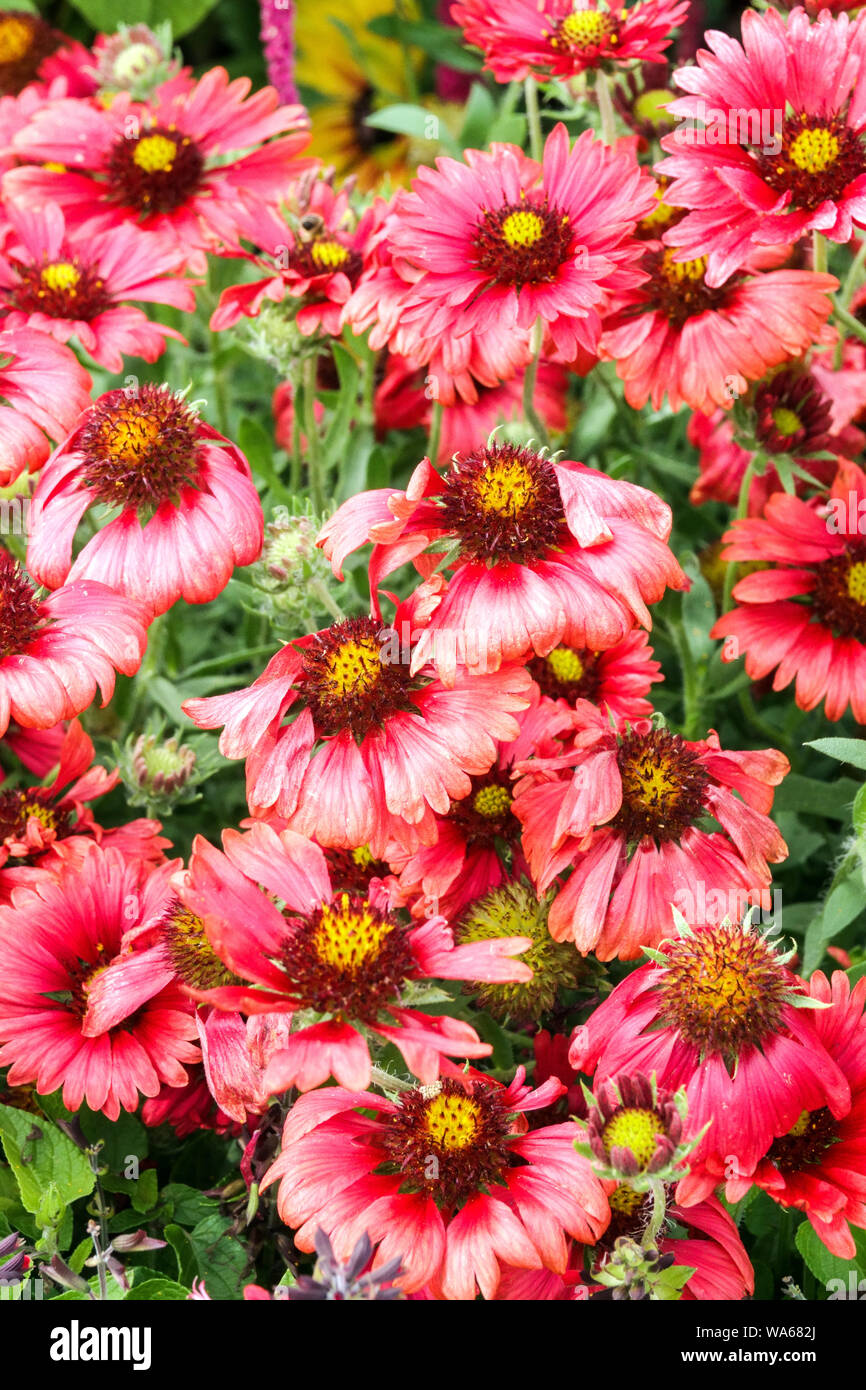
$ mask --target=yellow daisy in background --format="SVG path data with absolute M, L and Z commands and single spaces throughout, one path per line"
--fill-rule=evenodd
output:
M 295 30 L 296 57 L 295 78 L 300 86 L 320 96 L 321 102 L 311 102 L 313 137 L 309 152 L 335 167 L 339 176 L 355 173 L 359 188 L 366 191 L 376 186 L 387 173 L 397 183 L 405 180 L 410 170 L 409 138 L 369 126 L 365 118 L 392 103 L 417 101 L 416 76 L 424 60 L 420 52 L 407 50 L 398 40 L 371 33 L 367 24 L 377 17 L 395 14 L 394 0 L 327 0 L 324 6 L 303 0 L 297 8 Z M 402 21 L 418 19 L 418 8 L 408 0 L 401 0 L 397 7 Z

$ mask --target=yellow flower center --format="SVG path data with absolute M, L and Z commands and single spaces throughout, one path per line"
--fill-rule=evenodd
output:
M 633 1216 L 645 1201 L 646 1194 L 639 1192 L 625 1184 L 620 1184 L 609 1197 L 609 1204 L 613 1213 L 628 1217 Z
M 623 771 L 623 792 L 630 806 L 654 811 L 669 800 L 677 798 L 681 789 L 681 782 L 674 770 L 645 759 L 637 766 Z
M 613 1147 L 625 1147 L 631 1150 L 640 1166 L 646 1167 L 654 1155 L 656 1148 L 655 1136 L 663 1130 L 658 1116 L 653 1110 L 642 1108 L 624 1108 L 615 1113 L 605 1126 L 602 1135 L 605 1150 L 609 1155 Z
M 171 172 L 177 153 L 177 146 L 174 140 L 160 134 L 141 137 L 132 154 L 133 162 L 146 173 Z
M 549 653 L 546 658 L 546 662 L 556 680 L 565 683 L 575 683 L 581 680 L 584 673 L 584 665 L 578 653 L 567 646 L 559 646 Z
M 343 893 L 331 903 L 322 905 L 320 917 L 313 936 L 313 947 L 319 960 L 342 975 L 354 978 L 367 965 L 378 957 L 386 940 L 395 929 L 396 923 L 380 916 L 366 904 L 353 907 L 349 893 Z
M 545 226 L 544 220 L 536 212 L 529 210 L 518 210 L 509 214 L 502 222 L 501 233 L 508 246 L 512 248 L 528 248 L 538 243 L 544 234 Z
M 20 18 L 14 15 L 0 19 L 0 62 L 6 63 L 17 61 L 27 53 L 31 45 L 32 37 L 32 27 Z
M 663 257 L 663 268 L 668 277 L 678 281 L 689 280 L 694 281 L 701 280 L 704 276 L 707 264 L 707 258 L 703 257 L 679 262 L 674 259 L 675 255 L 679 254 L 675 248 L 665 250 Z
M 790 160 L 797 168 L 810 173 L 820 173 L 835 162 L 840 152 L 840 144 L 835 134 L 825 128 L 804 129 L 791 143 L 789 151 Z
M 367 692 L 374 688 L 382 674 L 381 654 L 375 639 L 371 637 L 351 638 L 337 647 L 328 655 L 323 674 L 323 680 L 330 694 L 338 696 Z
M 47 829 L 55 829 L 57 824 L 57 817 L 50 807 L 41 802 L 24 800 L 21 805 L 21 813 L 26 823 L 33 816 Z
M 802 422 L 794 411 L 786 407 L 778 407 L 772 411 L 772 417 L 777 430 L 783 436 L 791 436 L 802 428 Z
M 54 161 L 48 161 L 42 165 L 44 170 L 51 172 L 63 173 L 67 172 L 67 166 L 61 163 Z
M 559 37 L 574 47 L 581 48 L 596 46 L 607 36 L 611 36 L 611 42 L 616 43 L 616 35 L 612 34 L 613 24 L 609 16 L 592 9 L 576 10 L 564 18 L 559 27 Z
M 656 124 L 673 124 L 675 119 L 671 113 L 666 109 L 668 103 L 674 99 L 675 93 L 666 89 L 650 89 L 640 94 L 635 101 L 633 108 L 635 116 L 642 121 L 646 121 Z
M 351 850 L 351 857 L 354 863 L 359 867 L 363 869 L 370 867 L 375 861 L 368 845 L 362 845 Z
M 79 272 L 75 266 L 68 262 L 58 262 L 44 266 L 41 272 L 41 281 L 49 291 L 64 292 L 74 295 L 81 277 Z
M 537 485 L 529 471 L 518 458 L 504 458 L 492 462 L 489 467 L 478 475 L 476 481 L 476 492 L 482 510 L 513 519 L 518 517 L 537 495 Z
M 444 1093 L 438 1095 L 427 1104 L 423 1127 L 435 1146 L 448 1151 L 464 1149 L 472 1144 L 478 1130 L 481 1117 L 481 1108 L 470 1096 Z
M 136 408 L 134 404 L 120 412 L 111 423 L 109 454 L 112 460 L 123 463 L 136 464 L 148 452 L 158 439 L 160 434 L 160 423 L 156 418 Z
M 349 260 L 349 250 L 338 241 L 330 240 L 322 240 L 314 243 L 311 248 L 311 257 L 316 266 L 323 270 L 332 271 L 337 269 Z
M 163 939 L 171 962 L 182 982 L 190 987 L 204 989 L 213 988 L 230 983 L 232 974 L 216 954 L 207 936 L 203 921 L 181 904 L 177 902 L 163 923 Z
M 505 787 L 494 785 L 489 785 L 479 789 L 473 799 L 473 809 L 483 816 L 493 819 L 498 817 L 510 808 L 512 799 Z
M 858 604 L 866 606 L 866 561 L 859 561 L 851 564 L 847 577 L 847 588 L 849 596 Z
M 809 1127 L 810 1117 L 811 1112 L 807 1110 L 803 1110 L 797 1121 L 788 1132 L 788 1137 L 800 1137 L 806 1133 Z

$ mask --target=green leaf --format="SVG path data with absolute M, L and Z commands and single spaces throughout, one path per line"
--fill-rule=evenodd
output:
M 814 815 L 840 822 L 848 822 L 852 804 L 861 787 L 860 783 L 848 778 L 838 778 L 831 783 L 791 772 L 783 781 L 776 792 L 775 804 L 776 810 L 788 810 L 810 815 Z
M 326 432 L 323 444 L 324 458 L 328 464 L 341 464 L 353 420 L 358 414 L 358 386 L 360 375 L 358 363 L 350 352 L 334 340 L 332 349 L 339 376 L 340 389 L 336 399 L 336 406 Z
M 496 109 L 492 94 L 483 84 L 477 83 L 472 86 L 465 111 L 463 125 L 459 135 L 460 144 L 466 148 L 480 148 L 488 143 L 490 129 L 496 114 Z
M 701 571 L 696 556 L 687 554 L 683 562 L 683 567 L 691 582 L 691 587 L 682 597 L 682 611 L 683 631 L 692 659 L 697 663 L 706 661 L 717 645 L 708 636 L 717 616 L 716 606 L 711 587 Z
M 828 756 L 866 771 L 866 739 L 856 739 L 831 737 L 820 739 L 804 744 Z
M 245 417 L 241 420 L 238 430 L 238 446 L 247 458 L 254 475 L 265 482 L 279 504 L 287 505 L 290 501 L 290 491 L 283 482 L 277 469 L 274 457 L 275 453 L 275 443 L 261 423 L 249 417 Z
M 124 5 L 122 16 L 119 12 L 117 0 L 71 0 L 78 12 L 97 30 L 109 34 L 115 32 L 120 18 L 125 24 L 146 23 L 152 28 L 162 22 L 170 21 L 173 37 L 178 38 L 196 27 L 214 7 L 218 0 L 130 0 Z
M 442 120 L 424 107 L 407 103 L 398 103 L 384 107 L 365 118 L 365 125 L 428 142 L 431 147 L 431 156 L 436 153 L 435 147 L 437 142 L 446 154 L 459 159 L 462 154 L 461 146 L 450 133 Z
M 69 1138 L 47 1120 L 37 1119 L 31 1114 L 0 1104 L 0 1137 L 7 1160 L 15 1175 L 23 1205 L 28 1212 L 36 1214 L 44 1194 L 52 1183 L 56 1188 L 57 1200 L 67 1205 L 93 1191 L 95 1178 L 87 1157 Z
M 247 1264 L 247 1254 L 243 1245 L 229 1232 L 232 1224 L 230 1219 L 214 1213 L 198 1223 L 189 1236 L 198 1267 L 198 1274 L 204 1281 L 208 1293 L 214 1300 L 235 1300 L 241 1297 L 244 1270 Z
M 175 1253 L 178 1268 L 177 1273 L 179 1281 L 188 1287 L 197 1273 L 197 1264 L 195 1250 L 186 1231 L 181 1227 L 173 1223 L 165 1226 L 164 1231 L 164 1237 Z
M 841 1279 L 847 1288 L 849 1276 L 853 1270 L 861 1274 L 866 1268 L 866 1231 L 850 1228 L 857 1250 L 856 1258 L 851 1261 L 844 1260 L 832 1254 L 823 1243 L 809 1222 L 805 1219 L 797 1230 L 795 1238 L 796 1245 L 807 1267 L 819 1283 L 823 1284 L 825 1288 L 831 1279 Z
M 138 1178 L 127 1178 L 111 1174 L 106 1175 L 101 1179 L 105 1191 L 125 1194 L 129 1196 L 133 1208 L 140 1213 L 151 1211 L 156 1204 L 158 1196 L 158 1176 L 155 1169 L 143 1169 Z
M 151 1278 L 138 1285 L 134 1285 L 124 1296 L 124 1301 L 186 1301 L 189 1296 L 189 1290 L 181 1284 L 165 1278 Z
M 219 1204 L 217 1200 L 206 1196 L 200 1191 L 183 1183 L 171 1183 L 162 1188 L 161 1203 L 170 1209 L 174 1221 L 184 1227 L 193 1227 L 218 1210 Z

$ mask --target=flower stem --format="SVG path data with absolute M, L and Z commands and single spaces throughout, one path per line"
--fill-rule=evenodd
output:
M 371 1083 L 377 1085 L 384 1091 L 400 1092 L 414 1089 L 412 1083 L 397 1077 L 373 1064 L 371 1071 Z
M 818 231 L 813 231 L 812 246 L 812 269 L 816 272 L 826 272 L 828 263 L 826 238 Z
M 526 110 L 531 155 L 533 159 L 540 161 L 543 153 L 543 139 L 538 97 L 538 87 L 535 79 L 531 76 L 526 78 L 524 85 Z
M 644 1233 L 642 1241 L 642 1248 L 646 1250 L 655 1245 L 664 1220 L 667 1208 L 666 1192 L 664 1183 L 660 1181 L 654 1181 L 652 1185 L 653 1201 L 653 1209 L 651 1219 Z
M 318 428 L 315 411 L 318 361 L 318 355 L 314 353 L 304 362 L 303 375 L 303 401 L 304 429 L 306 438 L 310 495 L 315 512 L 320 516 L 324 513 L 324 495 L 322 473 L 322 465 L 319 448 Z
M 754 456 L 747 466 L 740 487 L 736 515 L 736 520 L 744 519 L 748 514 L 749 497 L 752 483 L 755 473 L 755 461 Z M 722 614 L 726 613 L 732 605 L 732 591 L 736 582 L 737 572 L 737 562 L 728 562 L 725 574 L 722 605 Z
M 610 80 L 605 72 L 600 68 L 597 72 L 595 88 L 601 120 L 601 138 L 607 145 L 613 145 L 616 140 L 616 119 L 610 89 Z
M 525 371 L 522 402 L 524 418 L 533 430 L 539 447 L 547 445 L 548 441 L 546 428 L 536 409 L 535 396 L 537 377 L 543 342 L 544 330 L 543 320 L 539 318 L 535 322 L 532 332 L 532 358 Z
M 441 437 L 443 417 L 443 406 L 439 400 L 435 400 L 432 405 L 430 426 L 427 450 L 427 454 L 431 462 L 435 466 L 439 452 Z
M 346 616 L 321 579 L 313 578 L 308 581 L 310 591 L 321 603 L 324 609 L 338 621 L 343 621 Z

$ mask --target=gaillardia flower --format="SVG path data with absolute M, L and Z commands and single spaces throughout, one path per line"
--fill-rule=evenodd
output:
M 179 268 L 178 248 L 143 234 L 131 224 L 123 224 L 101 234 L 91 231 L 67 237 L 62 210 L 52 203 L 43 209 L 26 212 L 10 207 L 7 214 L 14 235 L 7 237 L 0 259 L 0 309 L 6 329 L 35 328 L 65 343 L 74 335 L 93 359 L 113 373 L 123 371 L 123 354 L 131 354 L 152 362 L 162 354 L 167 336 L 185 341 L 176 330 L 156 323 L 127 301 L 168 303 L 188 312 L 196 307 L 191 283 L 171 273 Z
M 866 1126 L 866 1020 L 863 1009 L 866 998 L 866 982 L 862 979 L 852 988 L 844 971 L 835 971 L 830 982 L 822 972 L 815 972 L 809 983 L 810 996 L 824 1006 L 814 1013 L 814 1028 L 824 1048 L 843 1071 L 851 1087 L 852 1102 L 850 1111 L 840 1119 L 826 1103 L 816 1108 L 805 1108 L 788 1131 L 776 1139 L 750 1178 L 729 1180 L 726 1194 L 735 1201 L 753 1181 L 783 1206 L 803 1211 L 828 1249 L 843 1260 L 853 1260 L 858 1252 L 849 1224 L 866 1229 L 866 1156 L 863 1137 Z
M 552 649 L 546 656 L 533 658 L 528 664 L 528 668 L 544 699 L 570 707 L 578 700 L 585 700 L 610 713 L 618 723 L 649 718 L 653 711 L 651 702 L 647 698 L 653 683 L 663 680 L 660 663 L 654 660 L 646 631 L 636 628 L 620 642 L 604 650 L 577 649 L 563 644 Z
M 278 246 L 285 237 L 276 211 L 288 185 L 313 162 L 297 157 L 309 141 L 307 113 L 300 106 L 280 106 L 271 87 L 250 95 L 250 78 L 230 80 L 224 68 L 213 67 L 197 83 L 170 79 L 145 103 L 134 103 L 127 92 L 117 94 L 108 106 L 67 97 L 42 104 L 12 141 L 22 165 L 8 172 L 3 195 L 25 209 L 59 203 L 70 226 L 107 230 L 129 220 L 174 242 L 196 272 L 207 268 L 203 252 L 219 245 L 236 247 L 240 236 Z
M 447 372 L 456 376 L 472 368 L 473 356 L 481 354 L 500 381 L 508 376 L 507 357 L 517 334 L 527 337 L 539 317 L 562 362 L 574 361 L 580 351 L 595 352 L 609 296 L 639 284 L 646 277 L 637 267 L 642 247 L 634 236 L 635 223 L 654 205 L 654 185 L 630 153 L 603 145 L 587 130 L 571 148 L 566 127 L 560 123 L 547 139 L 541 164 L 529 158 L 516 146 L 499 144 L 490 151 L 466 150 L 465 163 L 439 156 L 435 168 L 419 169 L 411 192 L 398 193 L 384 231 L 392 263 L 373 275 L 348 302 L 346 315 L 357 331 L 384 317 L 400 323 L 392 349 L 419 362 L 428 361 L 438 346 Z
M 208 602 L 224 589 L 236 566 L 251 564 L 260 553 L 263 537 L 263 514 L 249 465 L 238 449 L 198 416 L 182 397 L 148 382 L 139 387 L 106 392 L 87 412 L 41 474 L 34 500 L 27 561 L 34 575 L 52 590 L 68 579 L 100 580 L 140 602 L 152 616 L 163 613 L 180 597 L 192 603 Z M 120 512 L 87 542 L 73 562 L 72 545 L 83 514 L 96 505 Z
M 855 227 L 866 225 L 866 155 L 862 139 L 866 125 L 866 29 L 862 19 L 822 12 L 814 23 L 800 7 L 787 17 L 770 7 L 761 13 L 746 9 L 742 17 L 742 42 L 711 29 L 694 65 L 675 72 L 674 81 L 686 93 L 668 107 L 681 124 L 661 142 L 668 155 L 657 167 L 669 179 L 668 202 L 690 211 L 664 238 L 684 260 L 707 257 L 707 285 L 720 286 L 757 246 L 783 247 L 814 230 L 841 244 L 850 241 Z
M 296 231 L 285 228 L 283 244 L 273 257 L 251 257 L 253 264 L 267 272 L 265 278 L 229 287 L 221 293 L 219 304 L 211 317 L 210 328 L 217 332 L 232 326 L 243 316 L 256 318 L 265 303 L 283 304 L 288 318 L 292 312 L 299 333 L 306 338 L 318 332 L 340 336 L 343 306 L 369 267 L 365 267 L 365 251 L 382 218 L 381 204 L 371 206 L 358 218 L 353 214 L 347 190 L 336 191 L 326 180 L 316 179 L 298 202 Z
M 274 814 L 326 847 L 353 848 L 365 844 L 380 859 L 393 838 L 413 848 L 436 837 L 434 813 L 441 815 L 472 790 L 472 778 L 488 774 L 497 756 L 497 742 L 514 740 L 520 732 L 514 714 L 528 706 L 529 677 L 521 666 L 509 665 L 489 674 L 471 675 L 461 665 L 447 689 L 429 666 L 411 667 L 412 645 L 394 653 L 395 635 L 412 630 L 412 620 L 424 598 L 419 589 L 412 601 L 397 608 L 394 629 L 383 628 L 381 618 L 349 618 L 282 648 L 250 688 L 230 694 L 186 701 L 183 710 L 202 728 L 224 727 L 219 746 L 225 757 L 247 757 L 247 797 L 253 815 Z
M 685 262 L 678 251 L 655 242 L 648 245 L 642 264 L 649 278 L 617 301 L 605 322 L 600 354 L 616 363 L 617 374 L 624 383 L 627 403 L 638 410 L 649 401 L 658 410 L 666 394 L 674 411 L 684 403 L 707 414 L 717 407 L 729 410 L 751 381 L 759 380 L 770 369 L 804 354 L 814 342 L 834 342 L 836 331 L 826 325 L 833 307 L 829 296 L 839 285 L 833 276 L 806 270 L 784 269 L 761 271 L 742 268 L 711 288 L 707 278 L 708 261 L 704 254 Z
M 774 789 L 789 770 L 788 759 L 774 749 L 740 752 L 722 749 L 716 733 L 692 742 L 642 719 L 616 732 L 605 714 L 584 702 L 578 702 L 579 727 L 573 751 L 557 759 L 529 761 L 521 766 L 526 775 L 517 785 L 513 811 L 524 827 L 523 846 L 539 890 L 544 891 L 567 866 L 573 870 L 551 906 L 550 930 L 558 940 L 571 939 L 582 953 L 593 951 L 601 959 L 632 959 L 670 933 L 673 906 L 692 924 L 713 923 L 760 902 L 771 881 L 769 865 L 787 857 L 787 846 L 769 816 Z
M 14 1085 L 35 1082 L 40 1095 L 62 1088 L 64 1104 L 73 1111 L 85 1103 L 116 1121 L 121 1107 L 132 1112 L 139 1105 L 139 1093 L 155 1097 L 163 1083 L 182 1087 L 188 1079 L 183 1063 L 199 1060 L 195 1023 L 189 1003 L 177 987 L 154 979 L 150 988 L 139 988 L 135 1003 L 107 1026 L 89 1019 L 89 992 L 104 970 L 119 956 L 124 936 L 167 890 L 164 875 L 125 860 L 118 852 L 93 845 L 84 859 L 30 889 L 17 890 L 14 907 L 0 906 L 0 1065 L 9 1066 L 8 1080 Z
M 531 945 L 527 937 L 515 936 L 455 947 L 450 930 L 441 916 L 407 928 L 395 915 L 379 881 L 372 879 L 366 896 L 333 890 L 323 850 L 302 836 L 259 824 L 246 833 L 224 831 L 224 854 L 198 837 L 180 893 L 183 902 L 201 920 L 198 935 L 188 929 L 173 962 L 195 997 L 220 1009 L 256 1014 L 314 1012 L 321 1020 L 296 1029 L 270 1058 L 264 1074 L 265 1093 L 313 1089 L 333 1075 L 339 1084 L 361 1090 L 370 1084 L 372 1064 L 366 1034 L 390 1041 L 400 1050 L 410 1070 L 428 1085 L 438 1078 L 443 1054 L 465 1058 L 487 1056 L 491 1050 L 469 1025 L 446 1015 L 437 1019 L 411 1007 L 413 981 L 433 979 L 527 980 L 531 969 L 511 958 Z M 203 984 L 203 968 L 210 959 L 217 980 L 227 970 L 244 983 Z
M 402 1289 L 409 1294 L 426 1288 L 434 1298 L 453 1300 L 494 1299 L 504 1266 L 566 1272 L 569 1236 L 592 1245 L 606 1228 L 610 1212 L 601 1186 L 586 1161 L 573 1151 L 574 1126 L 568 1123 L 528 1130 L 526 1112 L 545 1108 L 563 1089 L 553 1078 L 534 1092 L 524 1085 L 524 1070 L 520 1067 L 508 1089 L 484 1077 L 446 1079 L 436 1085 L 403 1092 L 395 1103 L 369 1092 L 332 1089 L 301 1097 L 290 1113 L 283 1132 L 282 1151 L 261 1184 L 263 1191 L 278 1181 L 277 1209 L 301 1250 L 312 1250 L 317 1226 L 326 1230 L 338 1255 L 346 1257 L 364 1229 L 379 1246 L 373 1269 L 399 1254 L 403 1261 Z
M 450 581 L 421 631 L 412 662 L 419 663 L 432 658 L 444 681 L 451 680 L 458 659 L 476 671 L 494 671 L 501 662 L 547 655 L 560 644 L 599 652 L 622 641 L 637 623 L 651 627 L 648 605 L 660 599 L 667 587 L 682 589 L 688 583 L 666 543 L 671 528 L 671 508 L 652 492 L 569 460 L 554 460 L 530 448 L 495 443 L 455 459 L 447 473 L 439 474 L 425 458 L 414 472 L 405 493 L 384 489 L 363 493 L 343 504 L 318 538 L 340 579 L 345 556 L 366 542 L 374 542 L 370 562 L 371 592 L 375 595 L 380 579 L 411 559 L 423 575 L 439 565 Z M 422 554 L 435 540 L 437 554 Z
M 568 1059 L 575 1068 L 602 1079 L 638 1069 L 656 1074 L 658 1086 L 671 1090 L 686 1089 L 690 1133 L 700 1138 L 688 1161 L 691 1170 L 677 1185 L 677 1199 L 685 1207 L 704 1200 L 724 1178 L 752 1175 L 773 1141 L 792 1130 L 804 1110 L 828 1108 L 836 1118 L 846 1115 L 851 1105 L 850 1084 L 803 1007 L 813 1002 L 765 936 L 753 928 L 727 922 L 687 930 L 653 954 L 653 962 L 632 972 L 574 1033 Z
M 51 453 L 50 439 L 58 443 L 66 438 L 83 412 L 90 406 L 91 378 L 70 350 L 39 331 L 20 327 L 13 332 L 2 328 L 0 321 L 0 427 L 3 439 L 3 454 L 0 458 L 0 486 L 6 487 L 27 470 L 36 472 Z
M 730 562 L 755 561 L 768 566 L 739 580 L 732 593 L 737 606 L 718 620 L 710 635 L 724 640 L 722 659 L 730 662 L 745 654 L 745 670 L 754 681 L 774 671 L 773 688 L 780 691 L 794 679 L 797 707 L 812 710 L 823 698 L 827 719 L 838 720 L 849 706 L 857 722 L 866 724 L 866 540 L 861 529 L 866 507 L 866 475 L 857 464 L 842 461 L 827 499 L 808 502 L 782 492 L 771 495 L 761 517 L 736 520 L 727 535 L 722 558 Z
M 9 553 L 0 550 L 0 733 L 5 733 L 11 719 L 23 727 L 49 729 L 62 720 L 73 718 L 88 708 L 99 686 L 105 705 L 113 694 L 116 670 L 130 676 L 138 669 L 147 642 L 147 615 L 138 603 L 121 595 L 103 583 L 82 581 L 64 584 L 43 599 Z
M 484 51 L 485 65 L 499 82 L 521 81 L 533 73 L 543 80 L 553 77 L 570 78 L 605 64 L 660 63 L 671 41 L 671 30 L 681 22 L 689 9 L 685 0 L 639 0 L 629 7 L 617 8 L 603 0 L 500 0 L 494 8 L 487 0 L 462 0 L 451 7 L 452 18 L 464 28 L 466 41 Z

